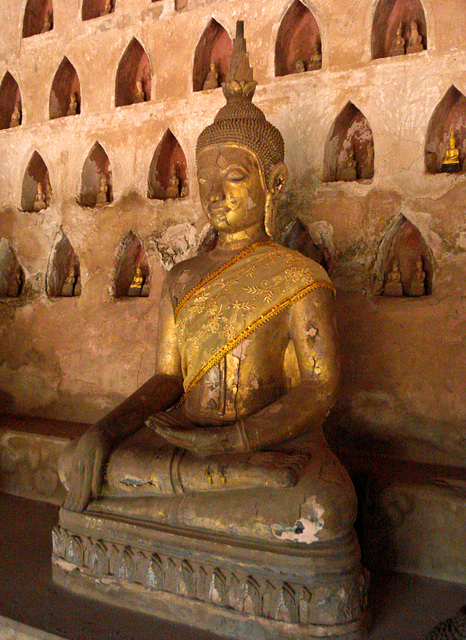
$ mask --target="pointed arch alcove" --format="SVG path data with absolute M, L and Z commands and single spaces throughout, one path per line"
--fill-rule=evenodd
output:
M 35 150 L 28 164 L 24 175 L 22 188 L 21 207 L 24 211 L 35 212 L 37 213 L 47 208 L 50 204 L 52 192 L 48 169 L 40 154 Z
M 53 7 L 52 0 L 28 0 L 25 9 L 22 34 L 23 38 L 28 37 L 49 31 L 53 29 Z
M 82 7 L 82 20 L 84 21 L 99 17 L 105 15 L 107 15 L 114 12 L 116 0 L 83 0 Z
M 149 59 L 144 49 L 137 39 L 133 38 L 126 49 L 119 63 L 116 78 L 115 105 L 117 107 L 151 100 L 151 73 Z
M 79 260 L 66 234 L 61 231 L 55 242 L 49 261 L 49 265 L 46 282 L 46 288 L 47 294 L 51 297 L 75 297 L 81 295 L 81 282 L 80 265 Z
M 52 119 L 79 114 L 80 113 L 81 97 L 80 82 L 76 70 L 67 57 L 64 57 L 54 77 L 50 94 L 49 105 L 49 117 Z
M 336 119 L 330 131 L 326 144 L 324 159 L 324 181 L 349 181 L 371 179 L 374 174 L 374 147 L 372 130 L 367 119 L 359 109 L 352 103 L 348 102 Z
M 169 128 L 157 147 L 150 165 L 148 184 L 148 197 L 152 199 L 158 199 L 162 200 L 183 198 L 187 196 L 189 192 L 186 159 L 185 155 L 178 141 Z
M 148 297 L 150 288 L 150 271 L 147 256 L 140 239 L 130 230 L 122 239 L 119 246 L 116 263 L 114 287 L 114 294 L 116 298 L 133 297 Z
M 204 89 L 211 89 L 221 85 L 224 80 L 229 67 L 232 50 L 232 42 L 230 37 L 224 27 L 213 18 L 212 18 L 203 33 L 198 43 L 195 51 L 193 71 L 193 91 L 201 91 Z
M 0 129 L 12 128 L 20 125 L 22 121 L 22 105 L 21 96 L 18 84 L 11 74 L 7 71 L 4 76 L 0 88 Z
M 5 238 L 0 238 L 0 298 L 16 298 L 20 296 L 24 285 L 24 273 L 18 261 L 14 251 L 9 241 Z
M 275 49 L 275 75 L 280 76 L 312 70 L 321 69 L 322 63 L 321 38 L 317 22 L 314 15 L 307 6 L 298 0 L 295 0 L 284 15 L 278 31 Z
M 424 9 L 420 0 L 379 0 L 374 15 L 371 40 L 372 48 L 372 58 L 374 59 L 420 52 L 427 48 L 427 29 Z
M 453 85 L 446 93 L 434 111 L 428 126 L 425 149 L 425 165 L 427 173 L 438 173 L 442 171 L 442 164 L 444 160 L 446 151 L 449 147 L 450 132 L 454 133 L 456 147 L 459 151 L 460 170 L 465 171 L 466 165 L 466 97 Z
M 375 264 L 374 275 L 374 292 L 378 295 L 382 295 L 390 297 L 418 297 L 431 294 L 433 286 L 433 256 L 431 251 L 418 228 L 401 213 L 390 226 L 381 243 Z
M 81 206 L 88 207 L 100 207 L 113 202 L 112 176 L 109 159 L 105 151 L 99 142 L 95 142 L 84 163 L 81 178 L 81 187 L 78 201 Z

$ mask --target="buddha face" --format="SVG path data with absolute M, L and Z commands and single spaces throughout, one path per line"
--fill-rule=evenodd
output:
M 206 148 L 198 155 L 198 178 L 202 205 L 205 213 L 214 228 L 221 233 L 234 233 L 265 224 L 264 220 L 266 197 L 266 190 L 262 170 L 253 153 L 244 148 L 226 144 Z

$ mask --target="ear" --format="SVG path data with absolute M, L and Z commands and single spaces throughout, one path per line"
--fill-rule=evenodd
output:
M 286 166 L 282 161 L 273 166 L 270 172 L 269 176 L 267 180 L 267 186 L 269 191 L 274 198 L 279 198 L 286 184 L 288 176 L 288 171 Z

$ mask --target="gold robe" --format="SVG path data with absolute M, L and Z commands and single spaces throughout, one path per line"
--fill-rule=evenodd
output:
M 271 242 L 260 242 L 249 246 L 203 280 L 183 298 L 175 311 L 176 332 L 181 349 L 181 360 L 185 394 L 227 353 L 236 347 L 257 328 L 299 299 L 305 296 L 318 287 L 326 287 L 335 290 L 326 272 L 319 264 L 297 252 Z

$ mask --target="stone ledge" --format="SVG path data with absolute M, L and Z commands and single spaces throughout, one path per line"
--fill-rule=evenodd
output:
M 4 640 L 66 640 L 61 636 L 57 636 L 15 621 L 0 615 L 0 637 Z

